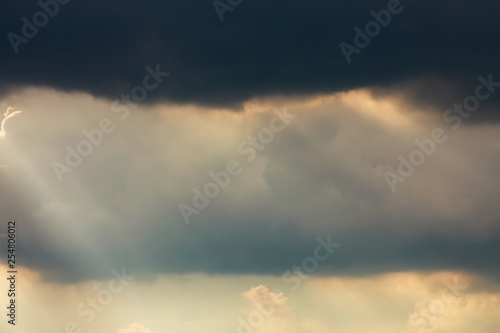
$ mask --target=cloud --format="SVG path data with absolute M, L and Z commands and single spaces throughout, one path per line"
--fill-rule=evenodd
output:
M 491 318 L 496 318 L 500 313 L 500 300 L 498 294 L 484 294 L 466 295 L 456 299 L 451 299 L 447 302 L 444 302 L 438 297 L 428 301 L 419 301 L 415 306 L 415 310 L 409 317 L 408 328 L 408 332 L 418 332 L 433 333 L 450 332 L 465 333 L 477 328 L 478 323 L 482 323 L 481 332 L 494 333 L 498 329 L 496 324 L 491 321 Z
M 492 74 L 498 79 L 500 72 L 497 56 L 500 52 L 499 43 L 493 43 L 500 31 L 500 24 L 495 15 L 500 10 L 498 2 L 486 0 L 470 1 L 443 0 L 438 3 L 430 0 L 401 1 L 402 13 L 393 16 L 391 21 L 348 65 L 339 46 L 341 42 L 354 43 L 354 26 L 364 30 L 366 23 L 375 20 L 370 12 L 387 9 L 388 0 L 366 1 L 321 1 L 311 2 L 279 0 L 270 5 L 268 1 L 260 0 L 242 3 L 221 23 L 211 1 L 154 1 L 142 3 L 117 1 L 100 1 L 71 2 L 61 7 L 58 14 L 26 44 L 21 44 L 19 55 L 15 53 L 7 38 L 2 39 L 3 51 L 0 56 L 0 91 L 5 93 L 20 86 L 47 86 L 70 91 L 78 90 L 113 99 L 141 82 L 145 66 L 160 63 L 162 70 L 171 72 L 171 76 L 147 98 L 146 103 L 165 101 L 242 109 L 242 103 L 255 97 L 308 95 L 345 91 L 363 87 L 396 88 L 403 94 L 410 94 L 426 108 L 443 110 L 468 95 L 478 75 Z M 10 32 L 21 34 L 23 15 L 30 19 L 40 8 L 36 2 L 16 1 L 4 5 L 5 19 L 0 25 L 0 32 L 5 36 Z M 495 94 L 474 121 L 498 121 L 500 94 Z
M 315 319 L 311 319 L 304 315 L 298 316 L 288 305 L 288 298 L 281 292 L 271 292 L 264 284 L 251 288 L 243 293 L 242 295 L 254 305 L 247 317 L 247 324 L 257 332 L 264 332 L 283 333 L 287 332 L 294 333 L 299 333 L 315 331 L 319 333 L 326 332 L 324 324 Z M 260 312 L 261 321 L 255 320 L 258 317 Z
M 493 290 L 481 276 L 452 272 L 418 273 L 414 272 L 396 273 L 362 277 L 309 277 L 298 291 L 290 292 L 279 276 L 259 275 L 220 275 L 216 274 L 160 275 L 146 283 L 135 281 L 103 311 L 95 314 L 97 319 L 87 324 L 75 312 L 79 304 L 96 295 L 93 287 L 94 281 L 65 285 L 40 280 L 36 272 L 24 268 L 23 293 L 19 293 L 19 304 L 31 304 L 23 310 L 25 321 L 18 327 L 19 333 L 42 332 L 60 332 L 68 321 L 77 321 L 82 331 L 101 333 L 164 332 L 166 327 L 172 332 L 193 333 L 202 331 L 207 333 L 236 332 L 240 318 L 252 325 L 256 333 L 306 333 L 310 332 L 327 333 L 333 330 L 349 333 L 364 331 L 379 333 L 391 331 L 417 333 L 415 327 L 407 324 L 408 318 L 414 311 L 414 305 L 438 299 L 447 282 L 458 276 L 460 284 L 467 282 L 468 286 L 462 293 L 463 301 L 451 304 L 433 322 L 433 333 L 469 333 L 473 327 L 481 332 L 495 333 L 500 315 L 498 280 L 492 281 L 497 289 Z M 253 302 L 241 296 L 241 290 L 252 291 L 251 300 L 276 299 L 276 288 L 282 289 L 287 299 L 284 305 L 288 307 L 289 311 L 264 318 L 262 325 L 255 325 L 258 321 Z M 8 290 L 8 281 L 0 280 L 0 288 Z M 40 322 L 35 319 L 42 317 L 46 320 Z M 8 269 L 4 264 L 0 269 Z M 448 299 L 453 295 L 447 293 Z
M 7 122 L 7 120 L 21 113 L 23 111 L 18 110 L 16 111 L 12 111 L 16 109 L 14 108 L 9 106 L 4 113 L 4 118 L 1 122 L 0 127 L 0 136 L 2 136 L 2 137 L 6 135 L 5 129 L 5 125 Z
M 123 121 L 112 110 L 111 101 L 86 94 L 70 94 L 44 89 L 29 89 L 7 96 L 4 102 L 26 111 L 16 122 L 9 123 L 9 142 L 3 140 L 2 162 L 0 184 L 9 194 L 0 204 L 0 218 L 25 220 L 23 256 L 25 265 L 40 271 L 45 279 L 68 281 L 106 278 L 110 268 L 126 266 L 133 276 L 148 277 L 163 273 L 272 274 L 279 276 L 311 255 L 317 245 L 316 238 L 331 235 L 333 242 L 343 243 L 342 248 L 315 271 L 317 275 L 362 275 L 409 270 L 465 270 L 498 277 L 498 266 L 491 265 L 500 247 L 499 208 L 496 199 L 500 194 L 500 141 L 498 125 L 464 126 L 455 131 L 438 117 L 420 110 L 403 99 L 358 91 L 307 98 L 257 99 L 245 104 L 245 112 L 236 113 L 174 105 L 140 106 Z M 437 126 L 444 128 L 449 138 L 393 193 L 378 169 L 382 166 L 398 167 L 398 155 L 406 156 L 416 148 L 414 140 L 427 138 Z M 229 160 L 237 160 L 244 169 L 187 227 L 177 207 L 181 201 L 192 206 L 193 190 L 213 180 L 208 173 L 223 170 Z M 111 118 L 116 128 L 59 184 L 51 165 L 54 160 L 66 164 L 67 146 L 75 148 L 85 137 L 82 131 L 95 129 L 103 118 Z M 285 106 L 298 117 L 249 163 L 238 151 L 239 144 L 269 125 L 274 107 L 281 110 Z M 47 118 L 59 119 L 55 122 L 45 122 Z M 393 122 L 385 113 L 394 114 Z
M 254 305 L 256 309 L 269 311 L 269 309 L 271 306 L 273 310 L 273 314 L 283 314 L 289 311 L 287 304 L 287 299 L 282 292 L 276 293 L 270 291 L 267 287 L 263 285 L 258 285 L 260 286 L 250 288 L 250 289 L 242 293 L 242 296 L 249 300 Z
M 144 326 L 143 325 L 136 322 L 134 322 L 127 325 L 123 328 L 117 330 L 117 333 L 153 333 L 152 331 L 148 329 Z

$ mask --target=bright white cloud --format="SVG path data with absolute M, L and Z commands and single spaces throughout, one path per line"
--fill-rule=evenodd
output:
M 251 302 L 256 308 L 260 310 L 264 309 L 264 310 L 268 311 L 272 309 L 273 314 L 281 314 L 289 310 L 286 304 L 287 299 L 282 292 L 275 293 L 270 291 L 267 287 L 263 285 L 258 285 L 260 286 L 250 288 L 250 289 L 242 293 L 242 296 Z
M 16 109 L 14 108 L 9 106 L 4 113 L 4 118 L 1 122 L 0 127 L 0 136 L 5 136 L 6 134 L 5 130 L 5 126 L 8 120 L 22 112 L 21 110 L 13 111 Z

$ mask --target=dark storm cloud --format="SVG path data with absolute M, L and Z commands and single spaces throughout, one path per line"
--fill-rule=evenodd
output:
M 47 279 L 65 282 L 105 278 L 109 273 L 109 267 L 124 267 L 142 277 L 149 277 L 163 273 L 262 274 L 281 275 L 294 266 L 301 267 L 305 259 L 314 256 L 314 251 L 319 243 L 315 240 L 318 236 L 326 242 L 329 237 L 333 242 L 342 244 L 329 257 L 328 261 L 321 262 L 314 274 L 323 275 L 362 276 L 402 271 L 429 271 L 454 270 L 471 272 L 491 277 L 500 277 L 499 267 L 491 264 L 497 259 L 500 248 L 500 239 L 482 240 L 449 239 L 432 234 L 416 236 L 376 231 L 370 233 L 362 232 L 340 233 L 332 227 L 321 235 L 315 235 L 294 227 L 287 221 L 273 222 L 264 219 L 258 222 L 241 219 L 239 223 L 221 233 L 219 228 L 214 228 L 215 220 L 204 220 L 205 226 L 184 230 L 173 224 L 140 234 L 130 225 L 120 229 L 120 242 L 116 238 L 116 230 L 110 227 L 103 227 L 91 231 L 92 239 L 85 240 L 103 252 L 91 251 L 84 254 L 68 247 L 65 252 L 47 251 L 44 238 L 32 239 L 30 250 L 21 252 L 26 265 L 41 271 Z M 139 249 L 131 243 L 149 244 Z M 111 259 L 102 263 L 103 256 Z
M 146 65 L 161 64 L 161 69 L 173 75 L 148 97 L 148 102 L 164 100 L 236 107 L 243 101 L 255 96 L 278 94 L 306 94 L 338 91 L 361 87 L 397 88 L 426 107 L 433 109 L 447 108 L 453 103 L 462 101 L 475 86 L 477 76 L 491 74 L 500 81 L 500 67 L 498 63 L 500 23 L 497 18 L 500 4 L 489 0 L 471 1 L 442 0 L 438 2 L 426 0 L 402 1 L 403 10 L 358 54 L 352 54 L 352 62 L 348 65 L 339 45 L 342 41 L 353 45 L 354 26 L 363 28 L 372 18 L 369 11 L 386 9 L 389 1 L 244 1 L 231 12 L 225 12 L 222 23 L 210 0 L 174 1 L 73 1 L 59 7 L 59 12 L 26 44 L 19 44 L 19 53 L 15 54 L 7 36 L 8 32 L 21 33 L 23 15 L 30 19 L 41 7 L 34 1 L 3 2 L 1 26 L 3 47 L 0 60 L 1 88 L 3 92 L 21 85 L 46 85 L 66 90 L 84 90 L 98 96 L 115 98 L 140 82 Z M 475 119 L 495 119 L 500 98 L 498 93 L 481 106 L 482 112 Z

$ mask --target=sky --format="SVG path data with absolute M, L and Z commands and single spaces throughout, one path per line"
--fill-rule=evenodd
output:
M 6 278 L 0 279 L 1 331 L 27 333 L 157 333 L 161 332 L 254 333 L 358 332 L 433 333 L 498 332 L 500 312 L 500 207 L 500 67 L 498 63 L 499 4 L 491 1 L 297 1 L 113 1 L 25 0 L 2 4 L 0 65 L 0 268 Z M 15 279 L 10 279 L 8 253 L 9 221 L 15 221 Z M 15 303 L 15 317 L 7 307 Z

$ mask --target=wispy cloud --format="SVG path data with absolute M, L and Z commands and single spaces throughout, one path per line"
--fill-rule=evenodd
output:
M 13 117 L 22 112 L 21 110 L 13 111 L 16 109 L 14 108 L 9 106 L 4 113 L 4 118 L 1 123 L 0 128 L 0 136 L 4 137 L 6 133 L 5 130 L 5 125 L 8 119 L 12 118 Z
M 118 329 L 117 333 L 153 333 L 153 332 L 144 326 L 136 322 L 134 322 L 125 326 L 124 328 Z

